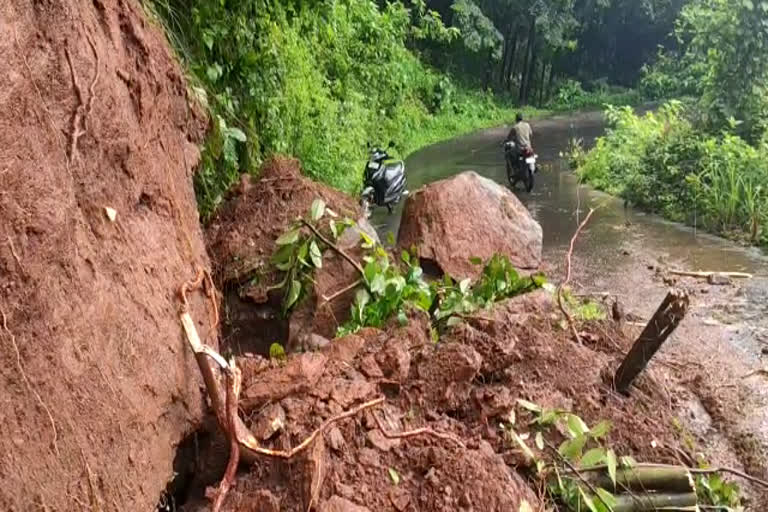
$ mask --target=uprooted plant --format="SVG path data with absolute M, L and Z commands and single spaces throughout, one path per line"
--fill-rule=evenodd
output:
M 704 462 L 697 468 L 660 464 L 639 463 L 630 456 L 619 456 L 606 440 L 612 428 L 611 422 L 603 420 L 590 427 L 577 415 L 565 410 L 545 408 L 525 400 L 518 400 L 519 410 L 530 419 L 524 426 L 518 426 L 516 410 L 512 410 L 507 420 L 499 426 L 512 446 L 520 450 L 533 470 L 534 478 L 544 483 L 550 500 L 555 504 L 573 511 L 608 512 L 635 512 L 664 509 L 696 510 L 702 505 L 714 510 L 729 511 L 743 511 L 738 485 L 723 479 L 720 473 L 732 473 L 764 486 L 768 484 L 728 468 L 709 468 Z M 559 438 L 563 440 L 556 446 L 553 440 Z
M 443 280 L 431 283 L 426 281 L 415 250 L 401 252 L 399 261 L 394 261 L 390 253 L 363 232 L 359 232 L 363 257 L 361 262 L 356 261 L 335 244 L 344 229 L 355 224 L 349 219 L 340 219 L 319 199 L 313 202 L 307 218 L 298 219 L 276 242 L 278 248 L 271 260 L 286 275 L 276 287 L 284 289 L 283 309 L 286 313 L 308 294 L 315 270 L 322 268 L 322 250 L 332 249 L 343 257 L 360 273 L 360 280 L 353 285 L 358 288 L 351 309 L 350 319 L 339 328 L 339 335 L 353 333 L 364 327 L 381 327 L 394 316 L 404 325 L 407 321 L 407 311 L 415 309 L 430 313 L 435 327 L 441 329 L 452 326 L 480 310 L 489 308 L 496 302 L 540 288 L 546 283 L 542 274 L 524 277 L 517 272 L 507 257 L 496 254 L 485 263 L 479 258 L 472 258 L 471 263 L 484 266 L 480 278 L 473 284 L 471 278 L 457 282 L 446 275 Z M 331 218 L 328 222 L 329 236 L 323 235 L 320 222 L 326 215 Z M 338 294 L 324 299 L 333 300 Z

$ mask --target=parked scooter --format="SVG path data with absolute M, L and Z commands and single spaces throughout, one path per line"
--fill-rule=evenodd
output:
M 404 196 L 408 195 L 406 188 L 405 166 L 403 161 L 390 161 L 390 156 L 387 151 L 369 144 L 370 157 L 364 171 L 363 189 L 361 195 L 361 205 L 366 216 L 370 215 L 372 206 L 386 207 L 391 214 L 393 207 L 399 203 Z M 394 142 L 390 142 L 387 149 L 394 148 Z
M 534 176 L 537 169 L 536 164 L 538 156 L 534 152 L 532 148 L 523 148 L 522 151 L 518 151 L 514 141 L 507 141 L 504 145 L 505 156 L 507 177 L 511 188 L 514 190 L 518 182 L 522 182 L 525 186 L 526 192 L 530 193 L 534 185 Z

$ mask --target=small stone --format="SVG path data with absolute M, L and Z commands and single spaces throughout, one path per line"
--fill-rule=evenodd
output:
M 326 338 L 317 334 L 313 333 L 308 335 L 306 342 L 306 346 L 307 350 L 318 350 L 323 348 L 329 345 L 330 341 Z
M 383 378 L 384 374 L 376 361 L 373 356 L 369 355 L 362 359 L 360 366 L 360 370 L 367 378 L 374 379 Z
M 376 429 L 368 432 L 367 436 L 370 443 L 376 448 L 382 451 L 388 451 L 400 445 L 400 439 L 390 439 L 384 436 L 380 429 Z
M 319 508 L 319 512 L 370 512 L 368 508 L 360 506 L 350 501 L 339 496 L 334 496 L 322 503 Z
M 429 470 L 425 476 L 425 480 L 429 482 L 432 486 L 437 487 L 439 486 L 439 480 L 436 474 L 435 468 L 434 467 L 429 469 Z
M 286 423 L 286 412 L 280 404 L 270 404 L 262 411 L 252 430 L 255 436 L 263 442 L 273 437 L 275 434 L 283 429 Z
M 104 209 L 107 217 L 110 221 L 114 223 L 116 220 L 117 215 L 117 211 L 114 209 L 110 207 L 105 207 Z
M 380 458 L 378 452 L 370 448 L 362 448 L 360 451 L 358 461 L 363 465 L 374 467 L 380 467 L 381 465 Z
M 335 489 L 337 494 L 345 498 L 350 499 L 355 496 L 356 493 L 354 487 L 344 484 L 340 482 L 335 482 Z
M 452 494 L 452 489 L 450 486 L 446 486 L 444 489 L 444 491 L 447 496 L 451 496 Z
M 345 441 L 343 436 L 341 432 L 337 427 L 333 427 L 328 433 L 328 443 L 333 450 L 339 452 L 343 451 L 345 447 Z
M 405 491 L 401 489 L 392 489 L 390 492 L 390 500 L 395 508 L 400 512 L 404 512 L 408 507 L 410 503 L 410 495 Z
M 258 512 L 280 512 L 281 506 L 280 499 L 268 490 L 260 490 L 255 495 L 253 501 L 258 504 L 255 510 Z

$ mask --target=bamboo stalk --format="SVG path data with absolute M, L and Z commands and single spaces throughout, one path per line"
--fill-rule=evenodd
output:
M 616 503 L 612 508 L 613 512 L 653 512 L 661 510 L 689 510 L 694 511 L 698 510 L 697 505 L 697 497 L 696 493 L 686 493 L 682 494 L 645 494 L 633 495 L 625 494 L 615 496 Z

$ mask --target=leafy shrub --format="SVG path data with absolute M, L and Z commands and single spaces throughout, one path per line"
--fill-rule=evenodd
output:
M 598 107 L 602 107 L 609 104 L 616 105 L 634 105 L 640 103 L 641 97 L 637 91 L 616 86 L 609 86 L 604 83 L 595 84 L 591 91 L 586 91 L 580 82 L 568 79 L 561 83 L 549 105 L 553 110 L 574 110 Z
M 690 119 L 683 104 L 674 100 L 662 106 L 658 112 L 637 116 L 628 108 L 609 108 L 606 114 L 609 126 L 606 136 L 600 138 L 577 170 L 581 178 L 599 188 L 622 197 L 647 210 L 659 213 L 673 220 L 700 225 L 711 231 L 755 243 L 765 243 L 768 220 L 768 152 L 766 146 L 752 147 L 739 137 L 727 132 L 714 136 L 703 131 Z

